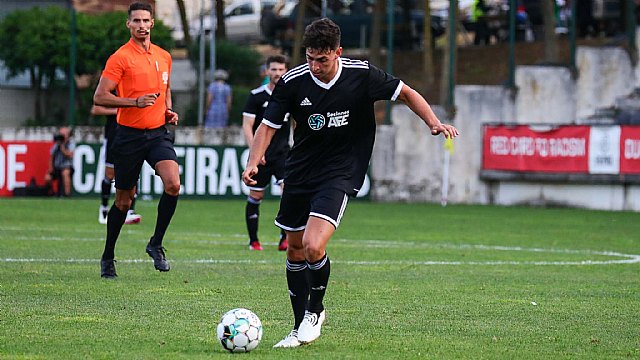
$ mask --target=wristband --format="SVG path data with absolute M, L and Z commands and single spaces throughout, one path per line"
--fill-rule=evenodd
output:
M 172 108 L 167 108 L 166 111 L 174 112 Z

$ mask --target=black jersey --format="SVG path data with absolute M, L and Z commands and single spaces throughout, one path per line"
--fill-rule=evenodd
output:
M 112 141 L 115 135 L 115 131 L 117 130 L 118 123 L 117 125 L 117 116 L 115 115 L 107 115 L 105 116 L 106 120 L 104 131 L 104 136 L 108 141 Z
M 307 64 L 300 65 L 286 73 L 277 84 L 263 118 L 265 124 L 274 128 L 279 128 L 283 125 L 282 119 L 288 111 L 295 120 L 294 143 L 286 162 L 285 183 L 291 191 L 305 192 L 318 190 L 327 187 L 338 188 L 350 195 L 355 195 L 363 183 L 373 149 L 376 128 L 373 103 L 378 100 L 395 100 L 403 87 L 401 81 L 364 61 L 339 58 L 338 71 L 333 80 L 326 84 L 312 76 Z
M 243 116 L 256 117 L 253 126 L 254 135 L 263 118 L 263 115 L 271 97 L 272 92 L 266 84 L 252 90 L 248 98 L 243 112 Z M 290 124 L 288 120 L 290 114 L 286 114 L 282 123 L 284 124 L 281 128 L 277 130 L 265 154 L 265 158 L 267 162 L 287 155 L 289 148 Z

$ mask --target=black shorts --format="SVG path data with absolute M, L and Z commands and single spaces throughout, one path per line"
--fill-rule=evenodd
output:
M 318 217 L 328 221 L 337 229 L 348 203 L 349 197 L 344 191 L 332 188 L 328 188 L 310 193 L 291 193 L 285 185 L 280 204 L 280 209 L 275 221 L 276 226 L 288 231 L 301 231 L 305 229 L 307 221 L 310 216 Z
M 112 147 L 113 149 L 113 144 L 118 125 L 115 120 L 115 116 L 108 116 L 104 131 L 104 139 L 103 146 L 105 150 L 105 166 L 108 167 L 113 168 L 114 161 Z
M 282 184 L 284 177 L 285 157 L 283 156 L 272 160 L 271 159 L 264 165 L 258 165 L 258 173 L 255 175 L 254 180 L 257 181 L 257 184 L 249 187 L 250 190 L 259 191 L 264 191 L 269 184 L 272 176 L 275 176 L 276 180 L 275 184 Z
M 117 189 L 128 190 L 133 189 L 137 182 L 144 162 L 145 160 L 153 169 L 159 161 L 168 160 L 172 160 L 177 162 L 177 156 L 173 147 L 174 139 L 174 135 L 163 126 L 155 129 L 137 129 L 119 125 L 117 133 L 112 146 L 112 150 L 114 158 L 115 178 L 115 186 Z

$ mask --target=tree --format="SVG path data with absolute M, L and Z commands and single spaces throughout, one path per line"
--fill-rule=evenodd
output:
M 433 59 L 434 55 L 434 45 L 432 29 L 431 14 L 431 9 L 429 0 L 423 0 L 424 5 L 423 44 L 423 69 L 426 82 L 426 88 L 431 87 L 435 80 L 434 67 L 434 63 Z
M 542 13 L 544 28 L 544 39 L 545 61 L 551 63 L 557 63 L 559 60 L 559 47 L 555 31 L 556 22 L 555 19 L 555 0 L 541 0 Z
M 216 18 L 217 26 L 215 35 L 217 39 L 226 39 L 226 29 L 224 13 L 224 4 L 223 0 L 215 0 L 216 12 Z
M 386 0 L 376 0 L 374 6 L 373 16 L 372 23 L 372 28 L 370 36 L 370 40 L 369 61 L 376 66 L 380 66 L 381 58 L 381 42 L 383 17 L 385 13 L 386 4 Z
M 70 37 L 70 14 L 67 9 L 55 6 L 44 8 L 34 8 L 27 10 L 18 10 L 8 14 L 0 23 L 0 57 L 9 73 L 10 78 L 25 72 L 30 74 L 31 86 L 35 91 L 35 123 L 40 124 L 61 124 L 66 117 L 64 113 L 67 109 L 49 102 L 51 92 L 65 84 L 57 80 L 56 74 L 67 73 L 69 67 Z M 96 81 L 109 56 L 130 38 L 129 30 L 124 26 L 127 18 L 126 12 L 114 12 L 95 15 L 78 14 L 77 21 L 78 46 L 77 50 L 76 75 L 92 74 Z M 168 50 L 173 47 L 170 30 L 158 19 L 155 23 L 152 39 L 154 43 Z M 82 109 L 86 112 L 89 105 L 85 104 Z
M 309 0 L 299 0 L 297 10 L 298 12 L 296 16 L 295 23 L 295 28 L 294 41 L 292 50 L 292 54 L 291 65 L 296 67 L 301 61 L 301 56 L 302 40 L 304 32 L 305 19 L 306 13 L 306 9 L 308 5 Z
M 187 49 L 190 49 L 192 43 L 192 39 L 190 33 L 190 29 L 186 14 L 186 10 L 184 0 L 176 0 L 179 11 L 180 19 L 183 31 L 184 43 Z
M 58 7 L 50 7 L 46 9 L 34 8 L 27 10 L 19 10 L 8 14 L 0 24 L 0 58 L 9 72 L 9 77 L 14 77 L 24 72 L 28 72 L 31 80 L 31 88 L 35 90 L 35 102 L 34 106 L 36 120 L 41 120 L 45 117 L 47 110 L 51 110 L 47 105 L 48 101 L 43 102 L 42 94 L 45 87 L 49 89 L 53 88 L 56 77 L 56 70 L 65 70 L 69 63 L 68 58 L 70 42 L 69 29 L 70 18 L 69 14 L 65 9 Z

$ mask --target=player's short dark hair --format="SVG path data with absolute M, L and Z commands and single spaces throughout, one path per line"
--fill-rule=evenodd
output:
M 132 11 L 140 10 L 144 10 L 150 12 L 150 13 L 153 18 L 153 9 L 150 3 L 144 2 L 134 2 L 130 4 L 128 11 L 128 16 L 131 16 Z
M 277 54 L 278 55 L 272 55 L 267 58 L 265 62 L 265 64 L 267 67 L 268 68 L 269 67 L 271 63 L 276 62 L 274 63 L 285 64 L 286 67 L 288 62 L 286 56 Z
M 328 50 L 336 50 L 340 45 L 341 31 L 338 25 L 328 18 L 322 18 L 314 21 L 305 28 L 303 39 L 303 47 L 307 49 L 313 49 L 325 51 Z

